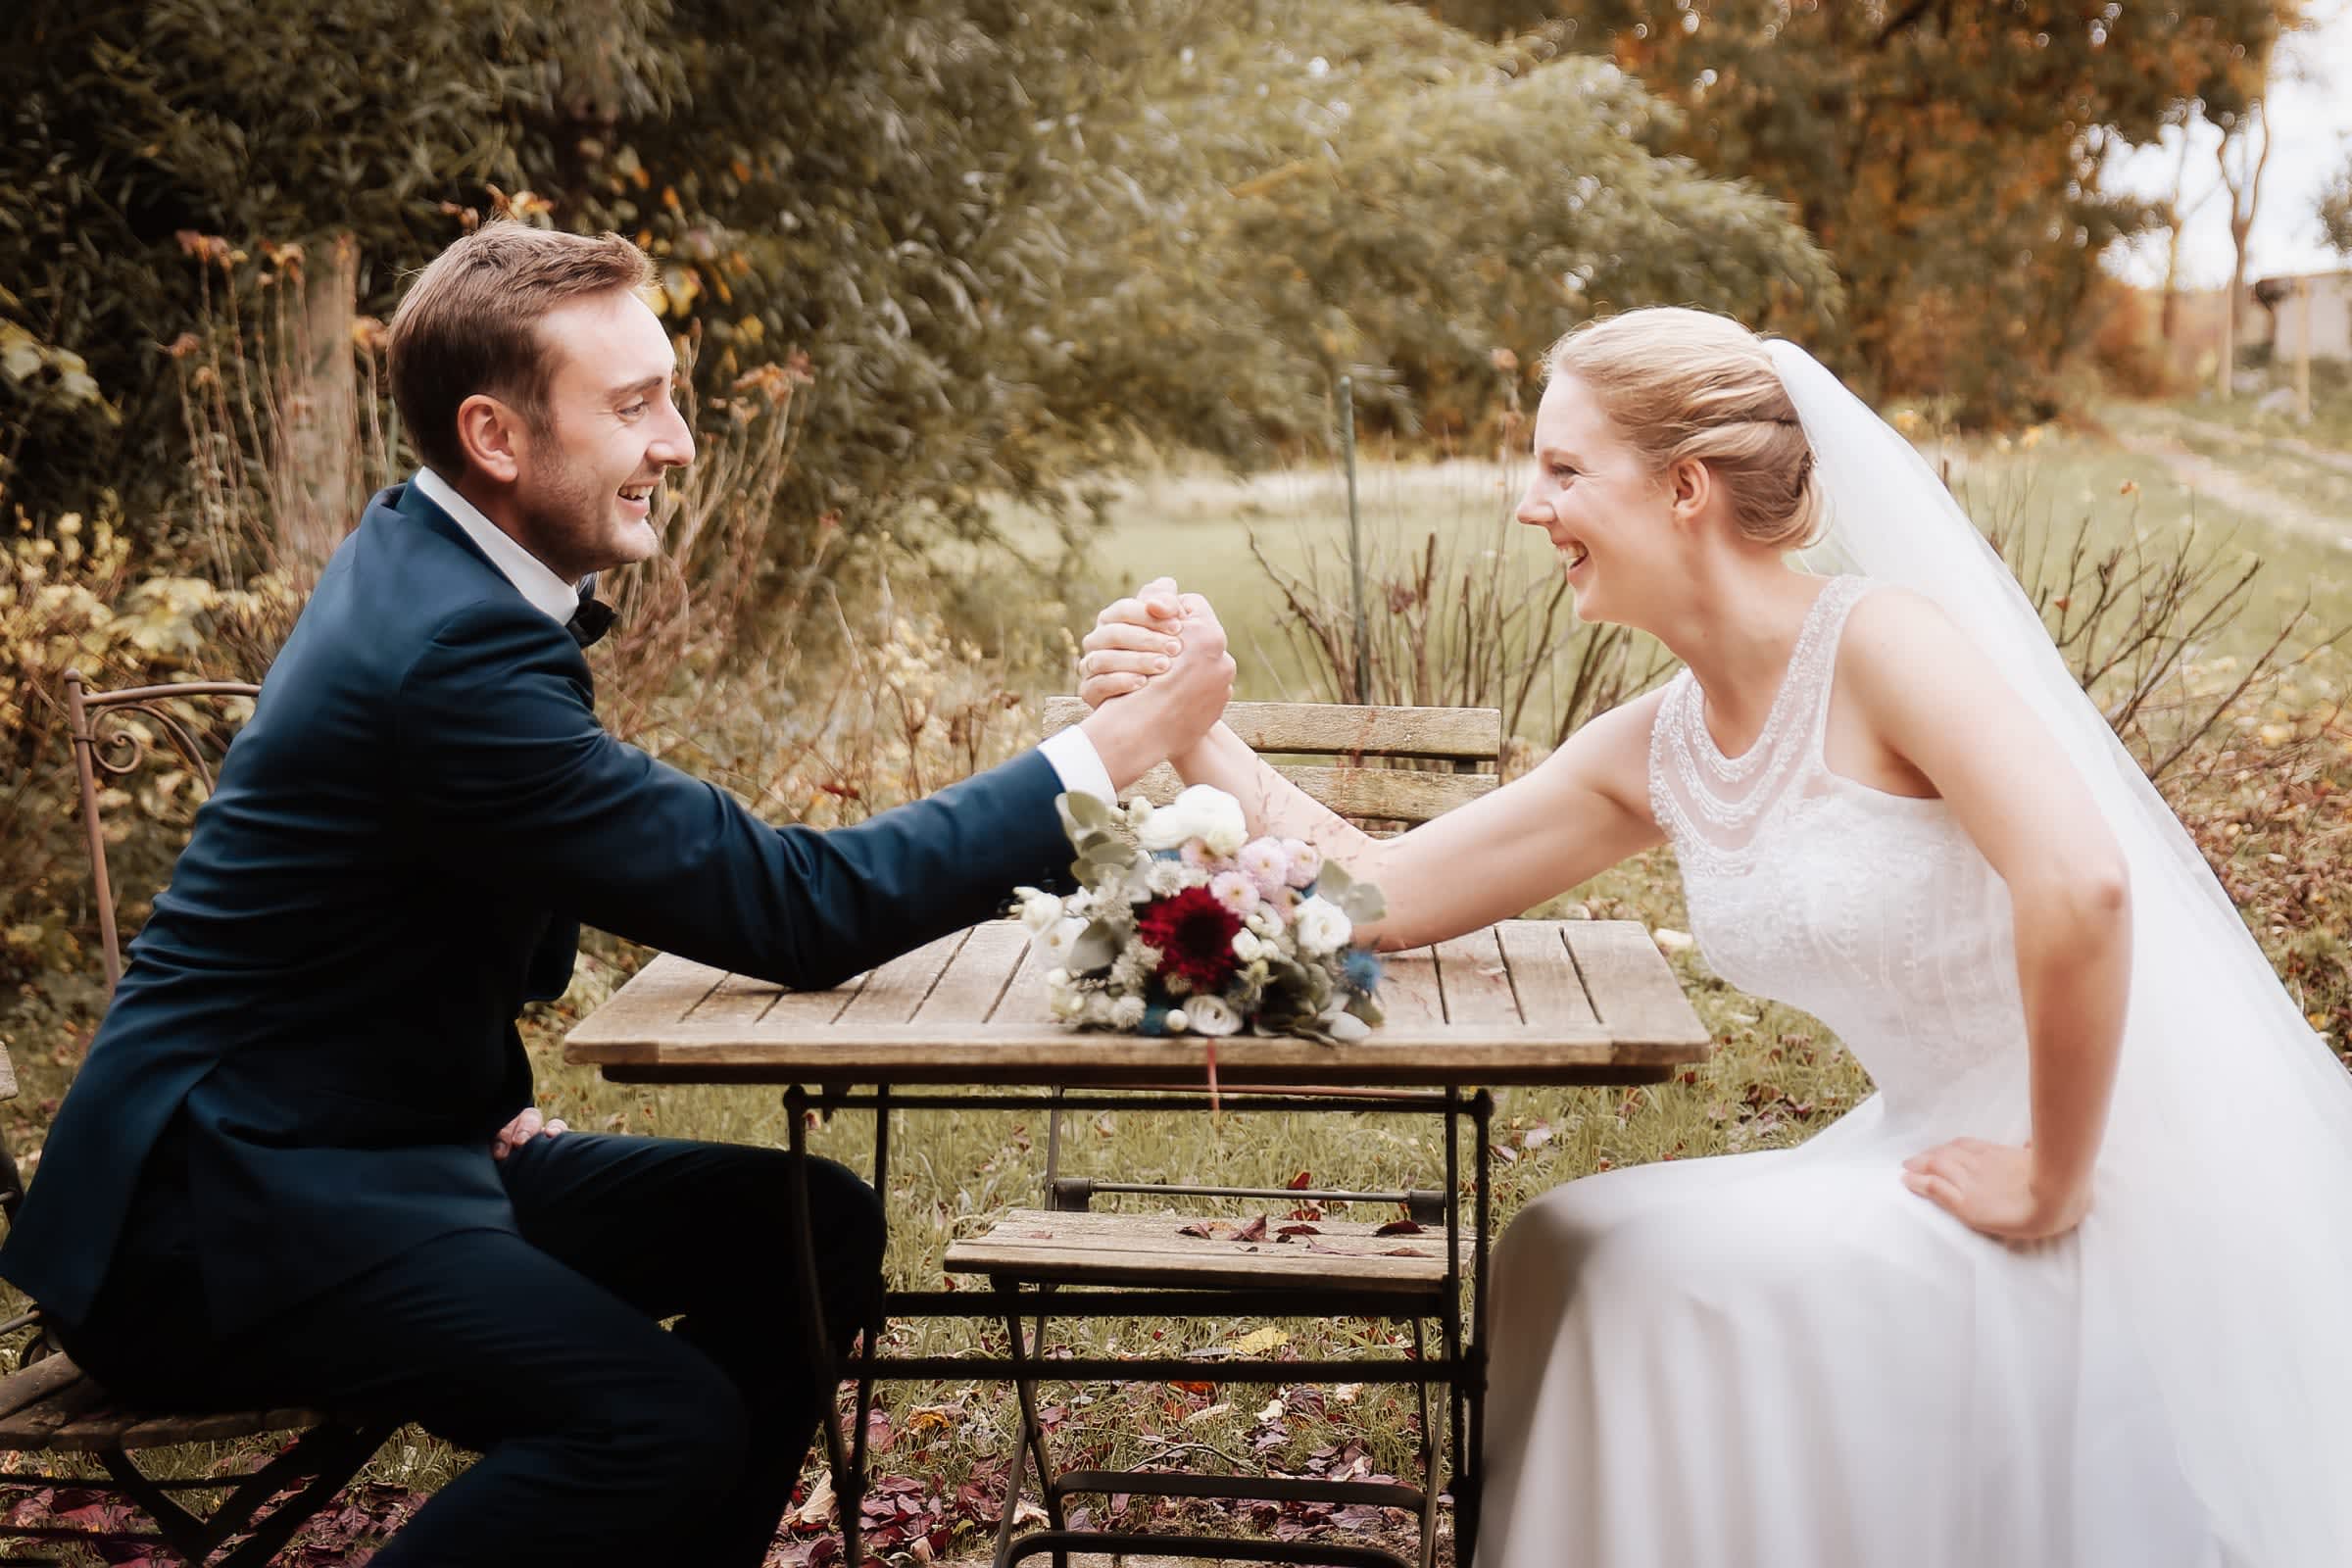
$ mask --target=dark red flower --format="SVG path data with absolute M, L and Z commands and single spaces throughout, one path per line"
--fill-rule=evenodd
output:
M 1231 944 L 1243 925 L 1243 918 L 1218 902 L 1206 888 L 1189 888 L 1147 905 L 1137 919 L 1140 939 L 1162 953 L 1161 976 L 1183 976 L 1196 991 L 1212 992 L 1220 989 L 1240 964 Z

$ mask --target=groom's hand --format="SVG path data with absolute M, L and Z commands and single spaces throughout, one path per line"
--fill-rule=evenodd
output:
M 564 1120 L 544 1118 L 537 1106 L 524 1109 L 497 1134 L 493 1141 L 492 1152 L 494 1159 L 503 1160 L 513 1151 L 524 1147 L 535 1137 L 554 1137 L 569 1129 Z

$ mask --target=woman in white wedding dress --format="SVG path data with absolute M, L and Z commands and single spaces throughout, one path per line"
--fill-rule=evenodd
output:
M 1256 830 L 1311 839 L 1388 895 L 1381 944 L 1413 947 L 1519 913 L 1653 843 L 1673 844 L 1702 955 L 1728 982 L 1818 1015 L 1859 1058 L 1879 1092 L 1802 1148 L 1616 1170 L 1569 1184 L 1526 1207 L 1496 1254 L 1478 1563 L 1484 1568 L 2341 1568 L 2352 1552 L 2352 1084 L 2283 993 L 2193 848 L 2066 672 L 2023 595 L 1918 457 L 1804 353 L 1700 312 L 1653 309 L 1587 325 L 1554 346 L 1521 517 L 1559 547 L 1581 617 L 1649 630 L 1687 666 L 1666 686 L 1590 722 L 1527 777 L 1396 840 L 1371 841 L 1286 783 L 1221 726 L 1177 768 L 1242 798 Z M 1086 643 L 1084 696 L 1098 704 L 1137 687 L 1205 604 L 1164 580 L 1107 610 Z M 1788 552 L 1811 544 L 1849 574 L 1791 570 Z

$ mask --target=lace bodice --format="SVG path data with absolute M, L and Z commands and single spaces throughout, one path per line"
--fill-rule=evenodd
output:
M 1705 725 L 1702 690 L 1686 668 L 1667 687 L 1650 739 L 1649 785 L 1652 808 L 1679 858 L 1693 933 L 1708 963 L 1730 985 L 1809 1011 L 1838 1034 L 1879 1086 L 1890 1113 L 1934 1115 L 1962 1097 L 1981 1104 L 1987 1093 L 2012 1105 L 2027 1062 L 2008 890 L 1943 801 L 1897 797 L 1832 772 L 1824 760 L 1824 739 L 1840 634 L 1851 608 L 1874 586 L 1866 578 L 1843 576 L 1830 579 L 1809 612 L 1760 738 L 1740 758 L 1724 758 Z

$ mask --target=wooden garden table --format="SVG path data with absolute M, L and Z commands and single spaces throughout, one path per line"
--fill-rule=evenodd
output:
M 828 992 L 796 992 L 668 956 L 658 957 L 567 1036 L 564 1055 L 620 1082 L 784 1084 L 792 1148 L 802 1151 L 808 1107 L 875 1110 L 874 1187 L 887 1200 L 890 1110 L 1206 1107 L 1203 1043 L 1070 1030 L 1049 1020 L 1042 962 L 1018 923 L 1000 919 L 937 940 Z M 1655 1083 L 1707 1056 L 1710 1039 L 1643 927 L 1634 922 L 1513 920 L 1429 948 L 1388 955 L 1381 994 L 1389 1021 L 1364 1040 L 1337 1045 L 1234 1035 L 1217 1042 L 1220 1085 L 1316 1085 L 1315 1093 L 1227 1096 L 1227 1109 L 1362 1109 L 1348 1092 L 1385 1091 L 1382 1109 L 1427 1109 L 1446 1116 L 1446 1257 L 1458 1258 L 1462 1227 L 1458 1120 L 1474 1127 L 1471 1335 L 1460 1344 L 1458 1294 L 1446 1321 L 1446 1359 L 1420 1372 L 1451 1382 L 1458 1554 L 1467 1562 L 1475 1524 L 1489 1232 L 1487 1170 L 1494 1086 Z M 871 1379 L 1014 1376 L 1018 1361 L 876 1356 L 881 1322 L 868 1325 L 864 1355 L 843 1370 L 858 1377 L 858 1413 L 847 1452 L 836 1423 L 823 1423 L 853 1564 Z M 1201 1292 L 1088 1292 L 1055 1307 L 1102 1314 L 1207 1311 Z M 1367 1362 L 1218 1363 L 1219 1381 L 1367 1381 Z M 1200 1376 L 1198 1362 L 1056 1359 L 1055 1378 L 1118 1380 Z M 882 1316 L 997 1316 L 974 1292 L 889 1292 Z M 801 1270 L 813 1354 L 830 1359 L 818 1315 L 812 1250 L 804 1247 Z M 969 1086 L 962 1095 L 897 1093 L 906 1086 Z

